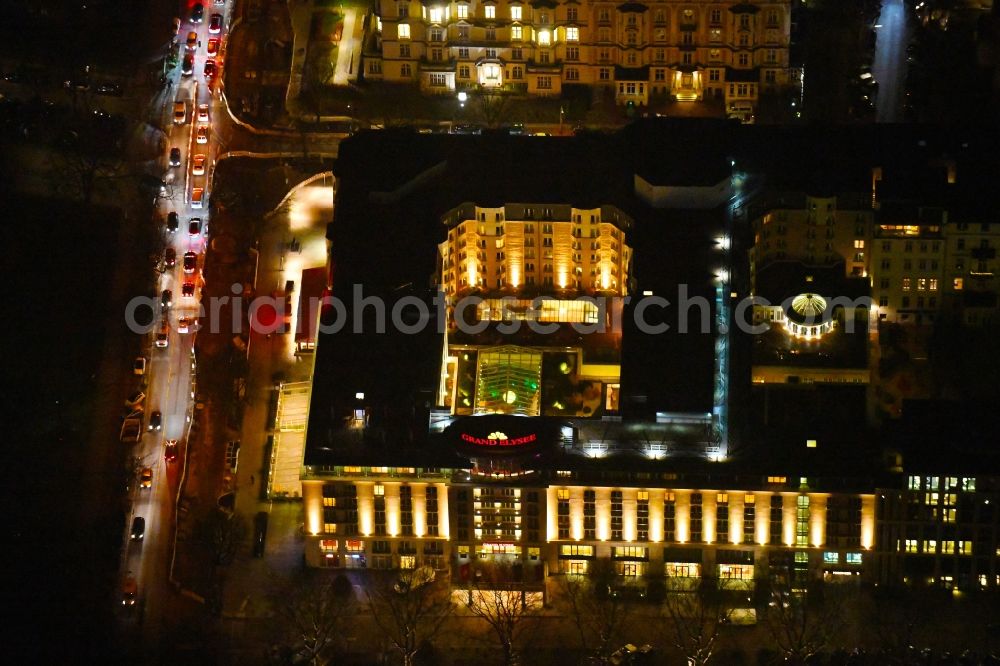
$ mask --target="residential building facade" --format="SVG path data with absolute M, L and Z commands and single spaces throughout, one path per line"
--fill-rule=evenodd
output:
M 728 114 L 750 120 L 760 94 L 789 84 L 790 0 L 748 1 L 723 0 L 627 2 L 622 3 L 567 0 L 472 0 L 468 2 L 427 2 L 380 0 L 365 51 L 365 76 L 369 79 L 418 84 L 423 91 L 440 94 L 475 88 L 515 91 L 539 96 L 560 95 L 564 85 L 583 84 L 612 88 L 618 104 L 646 105 L 654 98 L 694 101 L 706 98 L 724 99 Z

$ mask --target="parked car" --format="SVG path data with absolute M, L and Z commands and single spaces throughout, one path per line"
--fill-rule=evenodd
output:
M 208 141 L 208 127 L 203 125 L 198 127 L 196 133 L 196 142 L 199 144 L 206 144 Z
M 198 176 L 199 175 L 204 175 L 205 171 L 205 165 L 206 157 L 202 154 L 197 154 L 192 159 L 192 175 Z
M 143 517 L 136 516 L 133 520 L 130 532 L 130 536 L 131 540 L 142 540 L 144 537 L 145 525 L 145 521 Z
M 147 360 L 145 356 L 140 356 L 135 359 L 134 363 L 133 368 L 134 375 L 141 376 L 145 374 L 147 366 Z
M 169 165 L 172 167 L 179 167 L 181 163 L 181 153 L 180 148 L 176 147 L 172 147 L 170 151 L 169 156 Z
M 173 233 L 177 230 L 179 222 L 179 215 L 175 212 L 168 213 L 166 224 L 168 232 Z
M 137 390 L 125 400 L 125 407 L 132 411 L 146 399 L 146 395 L 142 390 Z M 141 406 L 137 409 L 141 410 Z

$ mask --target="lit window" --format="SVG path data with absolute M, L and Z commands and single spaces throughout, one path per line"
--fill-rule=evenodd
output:
M 579 29 L 576 27 L 566 27 L 566 37 L 567 41 L 578 41 L 579 37 Z
M 443 16 L 443 8 L 432 8 L 429 10 L 430 22 L 433 23 L 441 23 Z
M 916 539 L 907 539 L 905 543 L 905 549 L 907 553 L 914 553 L 918 552 L 918 543 Z
M 547 30 L 543 30 L 538 32 L 538 44 L 544 46 L 550 45 L 551 41 L 551 33 Z
M 464 4 L 459 4 L 457 7 L 457 18 L 464 19 L 468 18 L 468 6 Z
M 384 496 L 384 486 L 382 485 L 375 485 L 374 488 L 373 492 L 375 496 Z
M 572 472 L 568 470 L 559 470 L 556 472 L 557 476 L 564 477 L 570 477 L 572 474 Z
M 514 6 L 510 8 L 511 16 L 511 20 L 522 20 L 522 8 L 518 6 Z
M 862 560 L 862 553 L 846 553 L 846 562 L 849 564 L 861 564 Z
M 358 474 L 362 473 L 362 467 L 358 466 L 344 466 L 343 470 L 345 474 Z
M 855 239 L 854 244 L 855 249 L 864 249 L 865 241 L 863 240 L 856 240 Z
M 522 40 L 522 27 L 516 25 L 511 27 L 511 40 Z
M 398 39 L 410 39 L 410 26 L 407 24 L 398 24 Z
M 927 278 L 918 278 L 917 285 L 917 291 L 925 291 L 927 288 Z
M 566 556 L 590 557 L 593 556 L 593 546 L 576 544 L 560 545 L 560 554 Z
M 938 280 L 935 278 L 930 278 L 928 281 L 929 290 L 932 291 L 937 291 L 938 289 Z
M 924 540 L 923 545 L 923 552 L 927 554 L 935 554 L 937 551 L 937 540 Z
M 905 276 L 902 280 L 902 291 L 910 291 L 911 287 L 911 278 Z
M 766 482 L 776 484 L 786 483 L 787 479 L 783 476 L 768 476 Z
M 839 552 L 828 551 L 823 553 L 823 559 L 824 563 L 829 564 L 835 564 L 839 563 Z
M 569 500 L 569 489 L 558 489 L 557 492 L 557 500 Z
M 911 490 L 920 490 L 920 476 L 910 476 L 908 479 L 908 488 Z
M 972 541 L 960 541 L 956 543 L 958 548 L 958 553 L 965 555 L 972 555 Z
M 962 490 L 969 492 L 975 492 L 975 478 L 962 478 Z
M 964 279 L 960 277 L 953 279 L 953 289 L 957 291 L 962 290 L 964 285 Z
M 485 13 L 485 18 L 490 19 L 495 19 L 496 7 L 494 6 L 488 5 L 484 7 Z

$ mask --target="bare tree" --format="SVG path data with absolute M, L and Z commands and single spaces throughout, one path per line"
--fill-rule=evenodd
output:
M 765 624 L 778 650 L 787 662 L 793 664 L 802 664 L 831 645 L 833 638 L 844 624 L 842 596 L 832 589 L 828 590 L 816 583 L 808 592 L 785 585 L 772 585 L 769 607 L 765 615 Z
M 303 658 L 314 666 L 322 666 L 330 662 L 334 651 L 352 623 L 357 612 L 357 604 L 350 581 L 341 573 L 335 577 L 326 572 L 305 571 L 290 580 L 279 580 L 272 591 L 272 603 L 279 622 L 277 627 L 285 656 L 283 663 Z
M 478 110 L 488 128 L 495 128 L 500 126 L 501 122 L 507 118 L 510 105 L 510 96 L 502 92 L 491 90 L 484 90 L 477 95 Z
M 366 591 L 369 606 L 376 624 L 401 658 L 404 666 L 412 666 L 417 652 L 437 635 L 443 624 L 452 612 L 447 590 L 434 582 L 418 585 L 394 583 L 396 576 L 385 573 L 378 575 L 372 571 L 371 585 Z
M 621 641 L 621 635 L 634 609 L 616 590 L 622 584 L 622 577 L 617 575 L 612 560 L 604 558 L 592 561 L 588 576 L 565 575 L 561 580 L 558 587 L 561 597 L 561 602 L 565 604 L 579 634 L 581 648 L 592 654 L 599 663 L 607 663 L 612 651 Z
M 514 666 L 520 662 L 519 651 L 529 630 L 533 629 L 540 611 L 540 605 L 531 602 L 522 583 L 511 566 L 485 566 L 476 569 L 471 577 L 468 589 L 467 607 L 473 615 L 485 621 L 494 633 L 502 653 L 505 666 Z
M 241 514 L 232 514 L 215 508 L 207 517 L 202 526 L 203 540 L 211 552 L 213 564 L 219 567 L 227 566 L 232 563 L 236 555 L 247 540 L 248 532 L 247 522 Z
M 721 626 L 729 617 L 724 601 L 727 588 L 731 587 L 728 583 L 721 585 L 719 579 L 705 578 L 692 590 L 672 591 L 667 594 L 663 607 L 663 618 L 666 622 L 668 635 L 672 644 L 686 659 L 689 666 L 704 666 L 710 662 L 716 651 Z

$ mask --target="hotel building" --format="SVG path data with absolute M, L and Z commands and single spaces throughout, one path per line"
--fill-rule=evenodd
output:
M 423 91 L 441 94 L 478 88 L 510 91 L 543 96 L 560 94 L 566 85 L 580 84 L 610 88 L 619 104 L 647 105 L 654 99 L 692 101 L 710 98 L 724 101 L 728 114 L 750 120 L 761 93 L 789 84 L 790 0 L 611 2 L 536 0 L 472 0 L 468 2 L 380 0 L 364 53 L 365 79 L 418 84 Z

